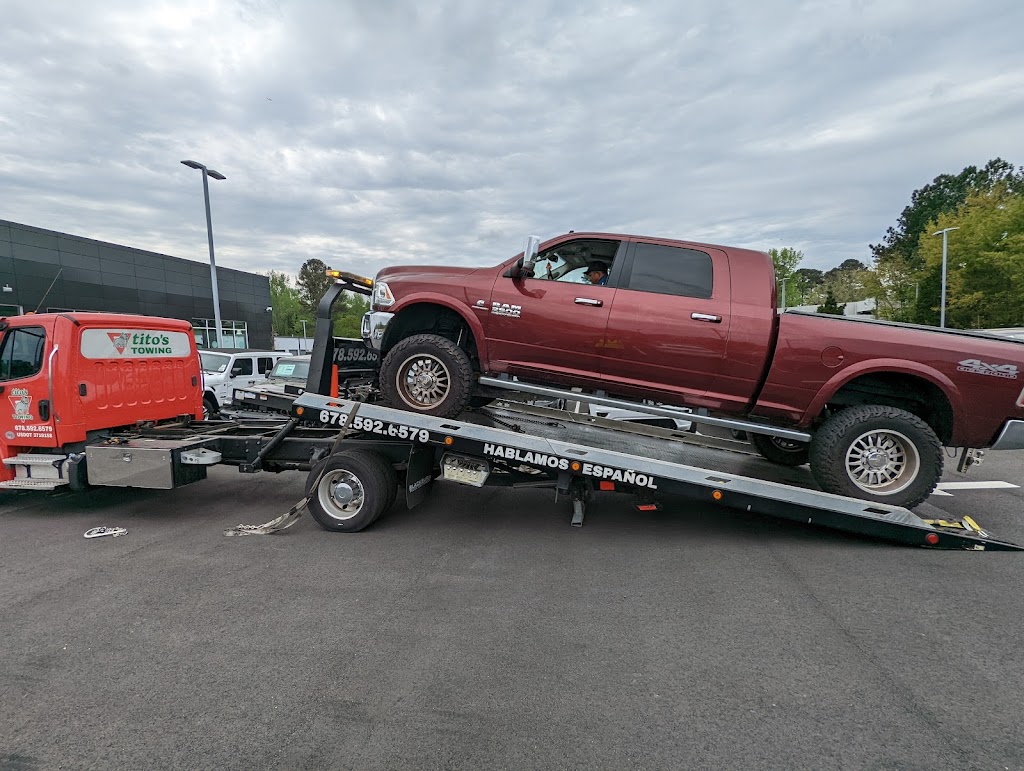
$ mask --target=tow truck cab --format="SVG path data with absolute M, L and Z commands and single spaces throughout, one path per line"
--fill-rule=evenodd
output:
M 81 453 L 87 443 L 114 429 L 144 422 L 157 422 L 187 415 L 202 417 L 202 381 L 195 342 L 188 322 L 165 318 L 103 313 L 66 313 L 29 315 L 0 319 L 0 426 L 0 488 L 42 487 L 44 478 L 59 484 L 67 483 L 67 462 L 72 454 Z M 35 480 L 34 484 L 18 481 Z

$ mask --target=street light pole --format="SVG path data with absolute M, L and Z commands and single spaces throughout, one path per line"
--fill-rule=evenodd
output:
M 306 341 L 306 320 L 302 319 L 301 321 L 303 329 L 303 338 L 302 343 L 299 350 L 304 352 Z
M 207 177 L 211 175 L 214 179 L 221 180 L 227 179 L 224 175 L 197 162 L 190 160 L 185 160 L 180 162 L 190 168 L 202 170 L 202 177 L 207 225 L 211 275 L 212 295 L 216 329 L 215 334 L 217 344 L 213 346 L 212 341 L 210 347 L 220 347 L 223 330 L 220 312 L 219 297 L 212 230 L 212 223 L 209 194 L 208 181 Z M 232 335 L 232 347 L 234 347 L 234 340 Z
M 945 328 L 946 302 L 947 272 L 947 260 L 948 232 L 959 229 L 959 227 L 949 227 L 932 234 L 933 236 L 942 235 L 942 260 L 941 283 L 940 318 L 940 328 Z
M 780 279 L 782 287 L 782 309 L 785 310 L 786 308 L 786 282 L 790 279 L 787 277 Z

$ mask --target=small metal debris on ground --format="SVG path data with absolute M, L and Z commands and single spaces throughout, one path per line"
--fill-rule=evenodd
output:
M 124 535 L 128 532 L 126 528 L 122 527 L 111 527 L 101 526 L 87 530 L 84 535 L 85 538 L 96 538 L 106 536 L 111 536 L 116 537 Z

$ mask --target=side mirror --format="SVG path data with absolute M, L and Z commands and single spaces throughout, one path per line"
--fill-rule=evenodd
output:
M 507 271 L 506 275 L 516 280 L 525 277 L 532 277 L 534 264 L 537 257 L 540 240 L 539 236 L 530 235 L 527 239 L 523 254 L 511 268 Z
M 230 378 L 234 378 L 242 373 L 242 367 L 234 367 L 230 372 Z

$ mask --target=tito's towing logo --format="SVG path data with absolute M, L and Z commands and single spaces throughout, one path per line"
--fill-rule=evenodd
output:
M 139 332 L 107 332 L 107 335 L 118 354 L 123 355 L 127 349 L 131 355 L 149 355 L 172 354 L 171 341 L 167 335 L 157 335 Z

